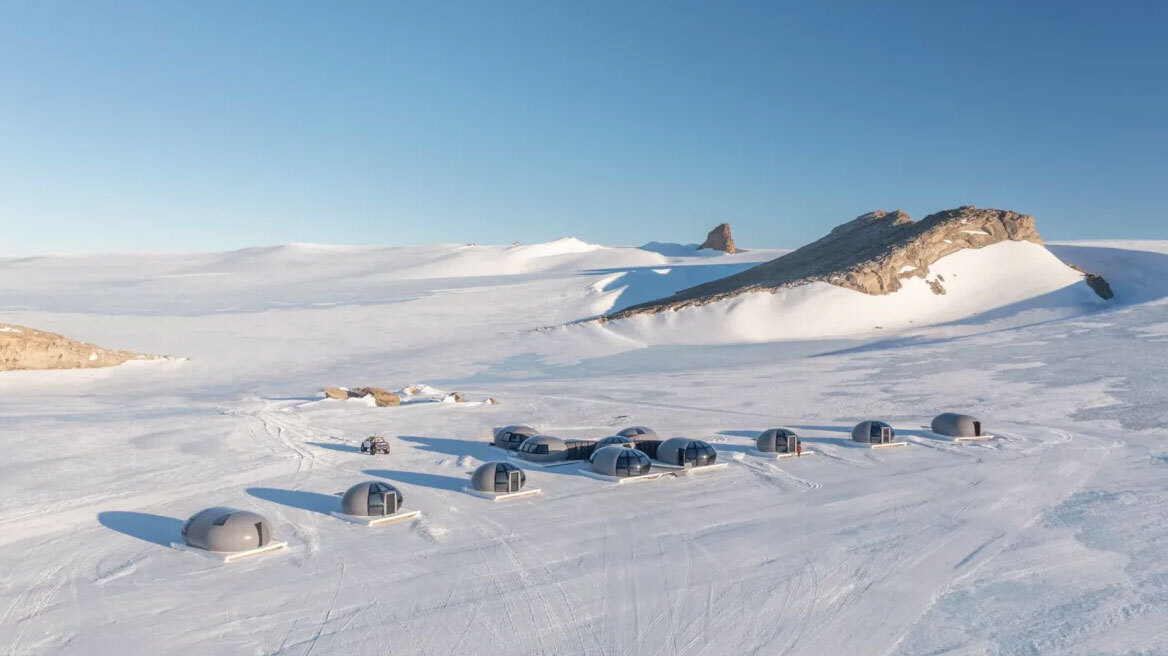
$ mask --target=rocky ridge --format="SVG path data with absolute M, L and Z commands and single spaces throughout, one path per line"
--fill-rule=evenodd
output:
M 869 212 L 837 227 L 824 237 L 787 254 L 734 275 L 680 291 L 671 296 L 630 307 L 600 319 L 604 321 L 707 304 L 746 293 L 761 291 L 773 292 L 813 282 L 824 282 L 872 295 L 889 294 L 900 289 L 904 279 L 917 277 L 928 280 L 931 265 L 941 258 L 963 249 L 980 248 L 1008 240 L 1043 244 L 1031 216 L 1010 211 L 963 206 L 931 214 L 917 223 L 901 210 Z M 942 282 L 934 279 L 928 282 L 935 293 L 945 294 Z
M 0 371 L 91 368 L 115 366 L 130 360 L 153 359 L 157 358 L 126 351 L 106 349 L 95 345 L 70 339 L 58 334 L 11 324 L 0 323 Z

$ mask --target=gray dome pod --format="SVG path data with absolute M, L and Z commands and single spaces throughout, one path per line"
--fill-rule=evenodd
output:
M 403 494 L 393 486 L 387 483 L 379 481 L 366 481 L 353 486 L 342 496 L 341 507 L 344 514 L 362 517 L 367 516 L 384 516 L 394 514 L 402 507 Z
M 852 429 L 852 440 L 859 442 L 879 444 L 892 442 L 895 438 L 895 432 L 890 425 L 884 422 L 872 420 L 859 423 Z
M 522 442 L 531 437 L 539 435 L 538 431 L 531 427 L 523 425 L 513 425 L 496 430 L 494 435 L 493 442 L 494 445 L 510 450 L 518 449 Z
M 783 428 L 772 428 L 761 433 L 756 440 L 756 445 L 758 450 L 765 453 L 791 453 L 796 452 L 801 442 L 800 438 L 791 430 Z
M 199 512 L 189 518 L 182 528 L 182 535 L 188 545 L 209 551 L 230 553 L 247 551 L 268 545 L 273 539 L 272 525 L 262 516 L 254 512 L 240 510 L 228 507 L 213 507 Z
M 635 448 L 635 444 L 633 440 L 628 437 L 620 435 L 616 435 L 603 438 L 596 443 L 596 449 L 598 450 L 606 446 L 616 446 L 626 448 Z
M 956 437 L 982 437 L 982 429 L 981 422 L 971 416 L 954 413 L 943 413 L 934 418 L 931 425 L 932 432 L 942 435 Z
M 662 442 L 657 450 L 657 460 L 667 464 L 677 466 L 705 466 L 715 464 L 717 455 L 716 451 L 706 442 L 683 437 L 673 437 Z
M 654 430 L 644 426 L 631 426 L 617 433 L 618 436 L 627 437 L 635 442 L 639 440 L 658 440 L 658 437 Z
M 590 467 L 593 472 L 609 476 L 624 477 L 630 477 L 641 476 L 649 473 L 651 468 L 650 458 L 644 453 L 638 450 L 618 445 L 612 445 L 599 448 L 593 454 Z
M 517 455 L 522 459 L 534 462 L 554 462 L 567 459 L 568 447 L 564 440 L 556 437 L 544 435 L 538 435 L 527 439 L 519 446 Z
M 487 462 L 476 469 L 472 475 L 471 482 L 473 488 L 482 492 L 499 493 L 510 493 L 519 491 L 526 482 L 526 474 L 518 466 L 505 462 Z M 512 481 L 517 472 L 518 486 Z

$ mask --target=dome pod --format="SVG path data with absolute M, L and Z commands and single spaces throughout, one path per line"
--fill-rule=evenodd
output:
M 182 528 L 182 535 L 187 545 L 208 551 L 226 553 L 250 551 L 269 545 L 273 539 L 273 530 L 269 521 L 258 513 L 226 507 L 213 507 L 199 512 L 189 518 Z
M 342 496 L 341 507 L 344 514 L 360 517 L 372 517 L 392 515 L 402 507 L 403 496 L 401 492 L 393 486 L 385 482 L 379 481 L 366 481 L 353 486 Z
M 504 462 L 487 462 L 476 469 L 472 475 L 471 480 L 472 487 L 476 490 L 483 492 L 496 493 L 511 493 L 518 492 L 526 483 L 526 475 L 522 469 L 513 464 Z

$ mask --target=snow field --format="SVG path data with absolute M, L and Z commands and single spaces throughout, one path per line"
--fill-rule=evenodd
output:
M 10 654 L 137 653 L 389 654 L 523 652 L 539 654 L 1156 653 L 1168 650 L 1168 575 L 1160 549 L 1168 538 L 1166 430 L 1168 350 L 1149 336 L 1168 321 L 1167 248 L 1149 243 L 1053 246 L 1062 258 L 1106 275 L 1124 301 L 1105 307 L 1052 293 L 929 325 L 830 340 L 674 345 L 668 329 L 631 337 L 593 325 L 533 331 L 588 316 L 615 288 L 594 285 L 627 269 L 716 266 L 737 260 L 561 245 L 479 275 L 510 247 L 340 249 L 300 246 L 190 256 L 60 257 L 0 262 L 0 286 L 8 285 L 0 321 L 38 326 L 106 346 L 180 355 L 191 359 L 78 372 L 24 372 L 0 377 L 0 572 L 0 648 Z M 650 485 L 612 486 L 571 468 L 524 468 L 538 496 L 488 504 L 463 492 L 475 465 L 503 457 L 488 442 L 492 428 L 520 421 L 564 437 L 600 438 L 634 423 L 711 442 L 728 466 L 713 476 L 669 477 Z M 169 548 L 190 513 L 220 503 L 257 511 L 272 519 L 284 553 L 224 564 Z M 337 491 L 370 478 L 394 482 L 420 516 L 379 530 L 336 520 Z M 333 385 L 403 386 L 411 381 L 501 401 L 500 406 L 418 402 L 394 408 L 319 402 L 319 389 Z M 997 439 L 969 445 L 937 440 L 915 429 L 945 409 L 973 413 Z M 815 458 L 770 460 L 748 456 L 758 432 L 777 424 L 795 429 Z M 875 451 L 850 440 L 851 426 L 868 417 L 888 420 L 910 448 Z M 371 433 L 391 441 L 390 456 L 362 456 L 356 446 Z M 492 255 L 456 266 L 463 249 Z

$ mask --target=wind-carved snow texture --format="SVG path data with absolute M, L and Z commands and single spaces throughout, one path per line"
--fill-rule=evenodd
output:
M 558 242 L 531 248 L 442 246 L 407 249 L 337 249 L 307 246 L 188 256 L 118 256 L 0 261 L 0 286 L 21 280 L 0 321 L 190 358 L 85 371 L 11 372 L 0 377 L 0 633 L 5 654 L 125 653 L 406 654 L 460 653 L 705 654 L 1165 653 L 1168 649 L 1167 489 L 1168 355 L 1168 243 L 1057 244 L 1050 249 L 1063 260 L 1104 275 L 1116 290 L 1115 302 L 1077 304 L 1050 297 L 942 323 L 825 341 L 652 345 L 584 325 L 532 332 L 595 314 L 620 296 L 597 283 L 625 270 L 717 266 L 774 252 L 707 258 Z M 527 482 L 543 495 L 496 504 L 462 492 L 473 464 L 499 459 L 490 430 L 514 422 L 568 438 L 600 438 L 635 423 L 712 442 L 729 466 L 719 472 L 630 486 L 609 486 L 568 468 L 530 469 Z M 269 516 L 288 551 L 225 566 L 169 548 L 190 513 L 223 503 Z M 357 380 L 394 389 L 414 382 L 500 400 L 500 405 L 421 403 L 392 408 L 316 401 L 323 386 Z M 373 529 L 335 520 L 336 493 L 361 480 L 392 480 L 420 518 Z M 944 409 L 975 414 L 998 439 L 966 446 L 938 440 L 922 428 Z M 759 431 L 783 424 L 796 430 L 815 457 L 772 461 L 747 453 Z M 875 451 L 850 440 L 851 426 L 870 417 L 890 421 L 908 447 Z M 362 456 L 356 446 L 370 434 L 386 436 L 389 456 Z

